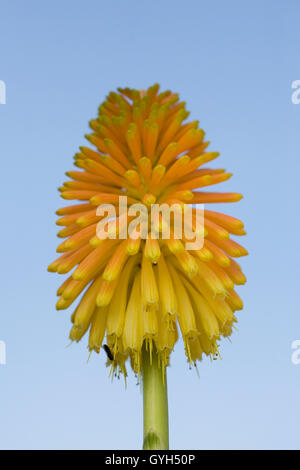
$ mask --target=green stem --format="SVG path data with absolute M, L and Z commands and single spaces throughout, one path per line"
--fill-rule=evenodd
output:
M 166 374 L 159 365 L 157 352 L 155 348 L 152 353 L 152 362 L 149 351 L 147 351 L 144 344 L 142 352 L 143 370 L 143 393 L 144 415 L 144 435 L 143 450 L 155 450 L 159 449 L 164 450 L 169 449 L 168 409 L 167 380 Z

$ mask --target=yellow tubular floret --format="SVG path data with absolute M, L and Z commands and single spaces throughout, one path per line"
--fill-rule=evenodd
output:
M 152 307 L 157 308 L 159 300 L 159 295 L 152 263 L 148 260 L 144 254 L 142 259 L 141 276 L 141 291 L 142 305 L 143 309 L 152 308 Z
M 79 305 L 76 310 L 74 320 L 74 326 L 82 330 L 86 329 L 89 325 L 94 311 L 96 306 L 96 299 L 98 291 L 102 282 L 101 277 L 98 277 L 88 289 L 84 295 Z
M 189 338 L 196 338 L 199 332 L 198 332 L 196 324 L 195 315 L 189 297 L 185 288 L 177 272 L 173 266 L 170 266 L 170 270 L 173 282 L 175 287 L 177 300 L 178 304 L 178 319 L 180 327 L 183 337 L 185 341 Z
M 159 291 L 159 296 L 161 313 L 164 318 L 169 316 L 174 319 L 178 310 L 177 301 L 173 283 L 168 266 L 163 255 L 162 255 L 158 261 L 157 270 L 157 275 Z
M 89 338 L 89 350 L 99 353 L 100 351 L 105 333 L 106 326 L 107 308 L 103 307 L 97 307 L 94 312 L 91 323 Z
M 129 350 L 130 353 L 133 354 L 134 358 L 135 369 L 139 369 L 140 360 L 140 356 L 143 340 L 143 328 L 141 312 L 142 307 L 141 298 L 140 273 L 138 273 L 135 277 L 133 284 L 126 311 L 124 324 L 123 337 L 123 346 L 125 351 Z
M 139 261 L 140 257 L 135 257 L 128 260 L 124 268 L 121 276 L 118 282 L 118 287 L 117 294 L 113 296 L 112 300 L 109 305 L 108 315 L 107 322 L 107 333 L 110 337 L 110 335 L 115 335 L 118 339 L 122 335 L 124 323 L 126 308 L 130 291 L 130 287 L 133 276 L 136 271 L 135 267 Z

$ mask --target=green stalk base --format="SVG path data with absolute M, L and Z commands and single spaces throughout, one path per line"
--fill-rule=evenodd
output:
M 150 354 L 146 349 L 144 343 L 142 352 L 143 370 L 143 394 L 144 416 L 144 433 L 143 450 L 165 450 L 169 449 L 169 437 L 168 414 L 167 379 L 166 374 L 158 364 L 158 356 L 155 347 L 152 353 L 152 362 L 150 365 Z

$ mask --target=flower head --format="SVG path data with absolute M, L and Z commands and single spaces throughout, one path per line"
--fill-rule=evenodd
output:
M 57 210 L 57 225 L 64 227 L 59 231 L 58 236 L 65 239 L 56 249 L 62 255 L 48 267 L 49 271 L 65 274 L 72 272 L 58 290 L 57 309 L 66 309 L 83 293 L 71 319 L 73 324 L 70 334 L 71 341 L 79 341 L 89 331 L 89 350 L 99 353 L 106 335 L 108 363 L 126 375 L 125 362 L 129 359 L 136 374 L 142 370 L 141 349 L 145 342 L 151 356 L 154 347 L 163 369 L 169 364 L 170 355 L 178 338 L 178 325 L 184 341 L 188 362 L 195 363 L 205 355 L 212 357 L 218 356 L 218 344 L 221 338 L 230 336 L 236 319 L 235 312 L 243 307 L 242 301 L 234 289 L 235 285 L 244 284 L 246 280 L 239 265 L 233 258 L 244 256 L 248 252 L 230 236 L 245 234 L 243 223 L 235 218 L 204 208 L 203 243 L 199 249 L 189 249 L 185 234 L 176 237 L 176 211 L 187 205 L 191 206 L 190 228 L 195 237 L 197 232 L 197 215 L 200 211 L 195 205 L 239 201 L 242 196 L 237 193 L 207 192 L 206 187 L 228 180 L 231 174 L 222 169 L 215 169 L 204 166 L 218 157 L 219 153 L 206 151 L 210 142 L 204 141 L 205 132 L 198 128 L 198 121 L 184 123 L 189 114 L 177 94 L 167 91 L 159 93 L 159 85 L 154 85 L 145 92 L 127 88 L 110 93 L 99 109 L 99 116 L 90 122 L 92 133 L 86 136 L 95 149 L 82 146 L 74 158 L 77 170 L 66 173 L 70 179 L 59 188 L 63 199 L 81 202 Z M 177 207 L 167 222 L 159 212 L 157 217 L 145 226 L 147 237 L 142 236 L 143 219 L 135 220 L 134 228 L 130 232 L 127 225 L 134 220 L 130 205 L 142 204 L 147 216 L 154 206 Z M 107 237 L 99 237 L 98 229 L 101 222 Z M 168 228 L 168 237 L 158 237 Z M 125 208 L 119 202 L 125 198 L 127 204 Z

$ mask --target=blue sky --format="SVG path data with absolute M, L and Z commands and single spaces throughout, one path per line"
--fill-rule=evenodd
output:
M 72 166 L 72 156 L 83 143 L 88 123 L 107 93 L 118 86 L 145 88 L 158 81 L 163 89 L 178 91 L 190 110 L 192 119 L 199 119 L 213 150 L 220 151 L 219 165 L 234 173 L 233 179 L 223 185 L 223 190 L 243 192 L 245 199 L 234 205 L 224 205 L 219 208 L 244 220 L 248 234 L 243 241 L 251 256 L 241 260 L 249 282 L 238 290 L 246 306 L 239 314 L 239 331 L 221 345 L 222 361 L 203 361 L 199 367 L 200 378 L 187 367 L 181 342 L 177 345 L 168 374 L 170 410 L 170 443 L 172 449 L 299 449 L 299 401 L 300 367 L 291 363 L 291 343 L 300 337 L 299 286 L 299 233 L 298 202 L 300 106 L 291 103 L 291 83 L 300 78 L 299 4 L 298 0 L 206 1 L 120 1 L 14 1 L 2 0 L 0 8 L 0 78 L 7 86 L 6 105 L 0 105 L 1 203 L 1 284 L 0 339 L 6 343 L 7 364 L 0 367 L 0 447 L 6 449 L 95 449 L 138 449 L 142 442 L 142 393 L 132 374 L 126 391 L 120 381 L 111 382 L 104 364 L 104 356 L 92 357 L 88 365 L 86 343 L 67 348 L 70 312 L 55 311 L 55 292 L 61 280 L 45 270 L 54 257 L 57 243 L 54 211 L 62 205 L 56 189 Z

